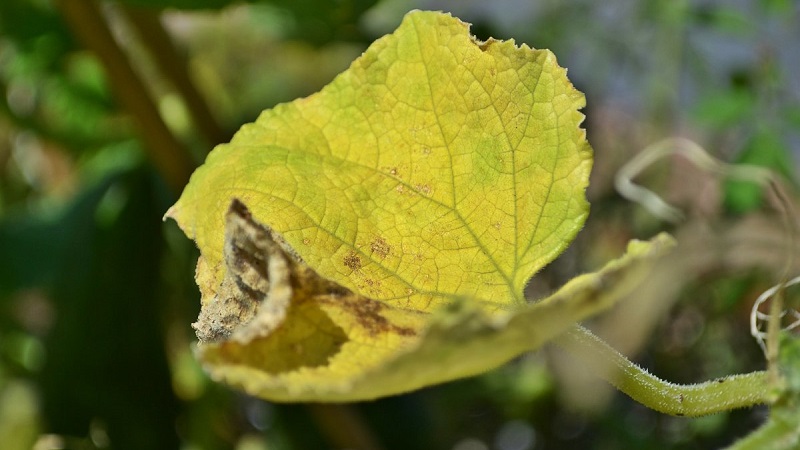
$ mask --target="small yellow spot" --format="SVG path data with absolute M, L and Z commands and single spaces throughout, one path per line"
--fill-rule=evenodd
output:
M 416 190 L 424 195 L 428 196 L 432 194 L 432 189 L 430 185 L 426 184 L 418 184 L 414 186 L 415 190 Z

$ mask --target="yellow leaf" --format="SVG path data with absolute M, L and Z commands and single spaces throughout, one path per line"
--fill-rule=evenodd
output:
M 583 275 L 572 280 L 555 294 L 540 302 L 527 304 L 509 312 L 487 314 L 470 298 L 459 298 L 431 315 L 395 309 L 351 293 L 338 291 L 333 299 L 326 293 L 310 297 L 302 293 L 294 297 L 288 310 L 279 311 L 286 325 L 263 337 L 240 340 L 235 337 L 220 343 L 207 342 L 198 346 L 198 355 L 214 379 L 242 388 L 251 394 L 275 401 L 349 401 L 370 399 L 409 391 L 437 383 L 481 373 L 500 365 L 524 352 L 536 349 L 581 320 L 607 308 L 626 295 L 648 275 L 652 260 L 673 246 L 671 238 L 663 234 L 650 242 L 632 242 L 625 256 L 610 263 L 599 272 Z M 260 320 L 255 320 L 238 329 L 247 333 Z M 270 310 L 261 318 L 271 320 L 276 314 Z
M 477 41 L 462 22 L 444 13 L 411 11 L 394 33 L 378 40 L 343 73 L 317 94 L 265 111 L 255 123 L 243 126 L 230 143 L 218 146 L 194 175 L 179 201 L 168 213 L 201 248 L 197 277 L 203 296 L 203 312 L 196 325 L 201 339 L 197 353 L 213 376 L 272 400 L 355 400 L 388 395 L 488 370 L 552 337 L 570 324 L 608 305 L 615 287 L 593 285 L 599 278 L 573 285 L 568 307 L 525 304 L 523 288 L 532 275 L 563 251 L 581 227 L 589 211 L 584 195 L 592 160 L 581 124 L 584 96 L 573 87 L 551 52 L 515 45 L 513 41 Z M 649 257 L 664 245 L 635 252 L 625 262 Z M 629 266 L 608 268 L 628 274 Z M 605 300 L 580 303 L 580 298 Z

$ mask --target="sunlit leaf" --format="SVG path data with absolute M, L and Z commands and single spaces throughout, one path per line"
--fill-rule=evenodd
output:
M 375 42 L 350 68 L 317 94 L 265 111 L 255 123 L 243 126 L 231 143 L 217 147 L 193 177 L 178 203 L 168 213 L 197 244 L 202 254 L 196 278 L 203 294 L 203 311 L 195 326 L 201 339 L 197 353 L 213 376 L 273 400 L 353 400 L 383 396 L 485 371 L 538 346 L 576 321 L 613 303 L 623 280 L 639 262 L 666 248 L 666 242 L 636 246 L 631 254 L 597 274 L 579 278 L 550 299 L 534 305 L 526 303 L 522 291 L 531 276 L 563 251 L 583 224 L 589 210 L 584 194 L 591 165 L 591 150 L 580 127 L 585 97 L 573 88 L 552 53 L 505 41 L 479 42 L 469 35 L 468 25 L 442 13 L 411 12 L 395 32 Z

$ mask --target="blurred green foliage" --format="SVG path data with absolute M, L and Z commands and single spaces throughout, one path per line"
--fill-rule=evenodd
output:
M 800 414 L 800 340 L 785 333 L 781 336 L 782 342 L 779 358 L 781 362 L 781 370 L 785 380 L 784 389 L 772 410 L 771 415 L 767 422 L 757 430 L 735 444 L 730 450 L 785 450 L 798 448 L 800 444 L 800 428 L 797 424 L 797 418 Z
M 402 396 L 335 410 L 303 405 L 274 405 L 232 392 L 207 380 L 191 356 L 191 323 L 196 317 L 199 297 L 192 279 L 196 252 L 172 224 L 160 220 L 176 196 L 148 153 L 136 120 L 114 94 L 103 61 L 78 38 L 62 10 L 65 0 L 3 0 L 0 6 L 0 438 L 4 448 L 91 448 L 279 449 L 342 448 L 354 442 L 337 436 L 336 430 L 366 430 L 371 448 L 518 449 L 596 448 L 701 449 L 725 446 L 762 424 L 766 410 L 758 408 L 699 419 L 667 417 L 645 409 L 618 395 L 591 412 L 565 401 L 563 393 L 574 388 L 549 352 L 528 356 L 493 373 Z M 766 166 L 787 178 L 790 189 L 796 183 L 800 143 L 799 16 L 796 3 L 788 0 L 741 1 L 722 3 L 681 0 L 537 2 L 329 1 L 126 0 L 101 2 L 104 20 L 147 88 L 168 128 L 198 163 L 214 142 L 206 142 L 183 95 L 130 23 L 134 10 L 160 19 L 178 51 L 172 58 L 183 66 L 224 132 L 229 135 L 263 109 L 314 92 L 340 72 L 376 37 L 394 28 L 409 8 L 444 9 L 471 23 L 479 37 L 515 38 L 517 42 L 552 49 L 588 101 L 586 125 L 597 159 L 590 192 L 593 214 L 572 249 L 536 278 L 529 290 L 537 298 L 578 272 L 589 270 L 620 253 L 626 241 L 668 227 L 679 236 L 691 236 L 693 228 L 661 225 L 611 190 L 615 170 L 643 146 L 668 135 L 690 136 L 721 160 Z M 691 220 L 739 242 L 758 242 L 755 250 L 705 264 L 681 289 L 675 306 L 655 320 L 644 348 L 633 348 L 642 363 L 667 380 L 689 382 L 763 367 L 763 355 L 748 334 L 747 317 L 754 298 L 778 280 L 787 248 L 767 196 L 756 187 L 692 172 L 676 162 L 658 168 L 641 180 L 686 210 Z M 626 325 L 611 318 L 597 327 L 618 331 L 624 344 Z M 353 417 L 356 425 L 331 422 L 331 417 Z
M 349 41 L 366 39 L 357 24 L 357 19 L 370 8 L 375 5 L 376 0 L 340 0 L 328 2 L 316 1 L 268 0 L 269 1 L 247 0 L 251 3 L 258 3 L 279 11 L 284 21 L 284 26 L 290 29 L 289 36 L 317 45 L 321 45 L 338 40 Z M 220 9 L 242 3 L 241 1 L 223 0 L 124 0 L 120 2 L 137 7 L 143 7 L 161 10 L 169 8 L 188 10 Z

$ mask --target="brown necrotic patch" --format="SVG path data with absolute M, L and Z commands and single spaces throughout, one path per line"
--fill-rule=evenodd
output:
M 272 240 L 267 229 L 255 221 L 245 206 L 239 200 L 233 200 L 226 215 L 224 243 L 224 259 L 226 267 L 225 277 L 210 301 L 206 302 L 193 326 L 200 342 L 215 342 L 228 339 L 236 329 L 251 321 L 256 315 L 260 305 L 266 298 L 271 286 L 267 265 L 269 257 L 283 257 Z
M 354 271 L 360 270 L 362 267 L 362 263 L 361 259 L 355 252 L 351 250 L 344 256 L 343 260 L 343 264 L 350 269 Z
M 386 257 L 390 253 L 391 248 L 384 238 L 380 237 L 376 237 L 376 238 L 372 240 L 370 247 L 373 254 L 376 255 L 382 259 Z
M 392 323 L 381 313 L 387 307 L 382 303 L 356 294 L 352 294 L 347 296 L 337 299 L 340 305 L 348 309 L 361 327 L 370 335 L 376 335 L 384 333 L 393 333 L 405 336 L 412 336 L 417 333 L 412 328 L 400 326 Z

